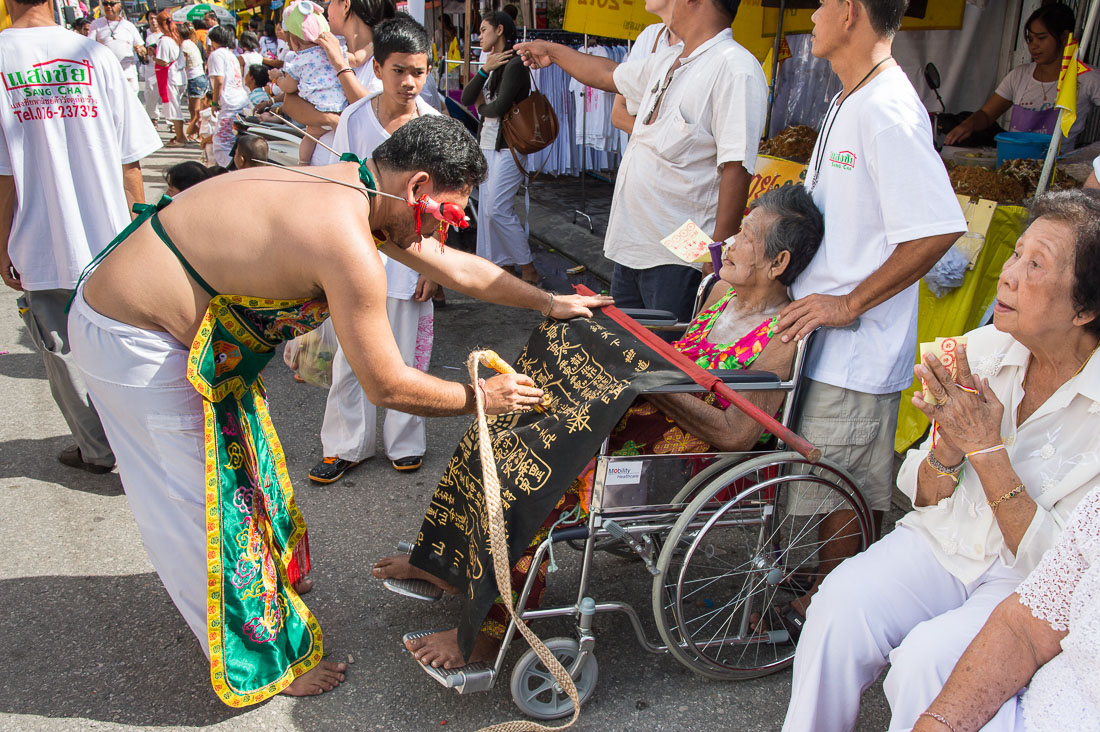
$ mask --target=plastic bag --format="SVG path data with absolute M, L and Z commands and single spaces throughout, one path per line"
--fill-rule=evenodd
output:
M 332 364 L 338 345 L 337 338 L 329 319 L 319 327 L 288 342 L 285 347 L 283 357 L 287 366 L 294 370 L 304 382 L 326 389 L 332 385 Z
M 942 297 L 950 291 L 962 285 L 969 263 L 969 258 L 955 246 L 952 246 L 939 261 L 935 264 L 923 278 L 930 291 L 938 298 Z

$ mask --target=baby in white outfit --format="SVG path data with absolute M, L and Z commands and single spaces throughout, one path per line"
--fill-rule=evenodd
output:
M 284 75 L 278 79 L 278 85 L 284 92 L 297 94 L 321 112 L 340 113 L 348 104 L 337 74 L 337 70 L 330 62 L 323 48 L 316 44 L 316 39 L 321 33 L 329 31 L 329 27 L 320 7 L 309 0 L 298 0 L 287 8 L 283 16 L 284 29 L 288 32 L 288 44 L 295 55 L 287 60 L 283 68 Z M 299 150 L 299 163 L 308 166 L 317 144 L 307 137 L 302 140 Z M 326 132 L 327 128 L 309 124 L 305 131 L 314 137 L 320 137 Z

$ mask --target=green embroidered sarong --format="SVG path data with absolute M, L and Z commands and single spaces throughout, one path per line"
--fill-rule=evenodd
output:
M 207 615 L 212 685 L 221 700 L 232 707 L 253 704 L 274 695 L 321 661 L 322 653 L 321 627 L 291 586 L 308 572 L 308 547 L 305 524 L 296 505 L 281 446 L 271 422 L 260 372 L 271 358 L 278 343 L 313 329 L 329 316 L 324 300 L 279 301 L 218 294 L 212 299 L 190 350 L 187 377 L 204 398 L 208 583 Z
M 81 275 L 81 281 L 124 240 L 147 221 L 193 279 L 212 297 L 189 352 L 187 378 L 204 398 L 207 541 L 207 626 L 212 684 L 221 701 L 235 708 L 257 703 L 277 693 L 318 664 L 322 657 L 322 635 L 319 625 L 292 586 L 310 570 L 306 525 L 295 503 L 282 449 L 270 418 L 261 373 L 279 343 L 312 330 L 329 317 L 325 300 L 275 300 L 218 294 L 194 270 L 161 227 L 157 213 L 172 202 L 166 195 L 155 205 L 135 205 L 136 219 L 92 261 Z

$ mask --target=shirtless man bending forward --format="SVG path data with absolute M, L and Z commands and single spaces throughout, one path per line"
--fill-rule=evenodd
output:
M 403 126 L 362 166 L 349 161 L 311 170 L 346 186 L 275 168 L 253 169 L 213 178 L 142 214 L 78 290 L 70 315 L 72 350 L 103 419 L 129 500 L 153 566 L 209 657 L 213 688 L 226 704 L 244 707 L 276 694 L 311 695 L 335 688 L 344 678 L 345 665 L 321 660 L 321 629 L 300 598 L 308 579 L 308 545 L 258 375 L 277 343 L 311 329 L 329 316 L 369 400 L 379 406 L 426 416 L 458 415 L 474 410 L 472 386 L 441 380 L 404 364 L 387 320 L 385 271 L 378 249 L 442 285 L 493 303 L 533 309 L 560 319 L 585 315 L 610 299 L 552 295 L 514 278 L 487 261 L 428 240 L 421 245 L 412 204 L 423 195 L 464 208 L 470 191 L 485 176 L 486 164 L 475 140 L 453 119 L 427 115 Z M 542 393 L 526 375 L 499 375 L 484 382 L 489 412 L 502 413 L 538 405 Z M 398 197 L 367 196 L 364 184 Z M 433 231 L 437 222 L 424 213 L 424 231 Z M 241 208 L 242 199 L 260 203 Z

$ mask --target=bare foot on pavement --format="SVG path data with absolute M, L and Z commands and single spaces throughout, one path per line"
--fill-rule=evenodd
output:
M 318 695 L 336 688 L 345 678 L 344 672 L 347 667 L 345 663 L 335 663 L 328 661 L 322 661 L 319 665 L 297 678 L 280 693 L 291 696 L 305 696 Z

